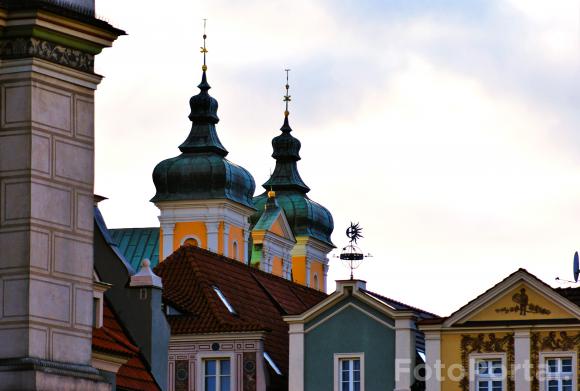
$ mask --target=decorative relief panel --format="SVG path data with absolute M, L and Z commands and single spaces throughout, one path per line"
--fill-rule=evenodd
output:
M 556 332 L 552 331 L 545 336 L 543 338 L 539 332 L 532 332 L 530 336 L 530 340 L 531 370 L 532 374 L 531 391 L 539 391 L 539 381 L 540 375 L 539 356 L 541 351 L 576 351 L 580 357 L 580 333 L 570 335 L 565 331 Z M 578 384 L 580 384 L 580 366 L 577 370 L 578 376 Z
M 508 313 L 517 312 L 520 316 L 525 316 L 529 313 L 534 313 L 548 315 L 552 312 L 550 310 L 542 307 L 529 301 L 529 297 L 526 292 L 525 288 L 521 288 L 519 292 L 513 294 L 512 300 L 515 305 L 507 307 L 508 306 L 495 309 L 496 313 Z
M 18 38 L 5 39 L 0 41 L 0 58 L 5 59 L 13 59 L 35 57 L 83 71 L 92 73 L 94 68 L 94 56 L 75 49 L 68 48 L 51 42 L 29 37 L 20 37 Z
M 256 352 L 243 352 L 243 391 L 256 391 Z
M 186 360 L 179 360 L 175 362 L 175 391 L 189 391 L 189 362 Z
M 514 334 L 510 333 L 502 337 L 496 337 L 495 333 L 472 335 L 462 335 L 461 342 L 461 358 L 464 376 L 460 382 L 461 391 L 469 391 L 469 355 L 472 353 L 507 353 L 507 391 L 515 391 L 515 385 L 512 371 L 514 364 Z

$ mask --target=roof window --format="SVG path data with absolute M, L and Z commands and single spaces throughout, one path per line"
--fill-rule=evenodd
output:
M 220 299 L 224 305 L 228 310 L 230 313 L 235 315 L 237 313 L 236 312 L 233 307 L 229 302 L 225 296 L 218 287 L 214 285 L 213 288 L 217 295 Z
M 264 351 L 263 354 L 264 359 L 267 361 L 270 366 L 275 372 L 276 374 L 281 376 L 282 374 L 282 373 L 276 364 L 273 360 L 269 355 L 268 353 Z

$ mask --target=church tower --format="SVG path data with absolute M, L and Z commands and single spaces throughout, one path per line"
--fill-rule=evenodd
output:
M 286 106 L 283 125 L 280 129 L 282 133 L 272 140 L 273 152 L 272 156 L 276 161 L 275 169 L 269 180 L 263 184 L 265 192 L 254 198 L 254 205 L 257 211 L 251 218 L 252 225 L 256 225 L 267 210 L 266 205 L 274 192 L 277 203 L 283 210 L 287 221 L 292 230 L 296 244 L 291 251 L 292 275 L 294 281 L 319 290 L 326 291 L 326 279 L 328 268 L 328 253 L 335 248 L 331 240 L 331 236 L 334 226 L 332 215 L 326 208 L 310 199 L 307 194 L 311 190 L 303 181 L 298 171 L 297 163 L 300 158 L 299 153 L 301 146 L 300 141 L 291 135 L 292 129 L 289 124 L 289 118 L 288 104 L 290 100 L 288 79 L 287 77 L 285 98 Z
M 178 147 L 182 153 L 178 156 L 160 162 L 153 171 L 153 179 L 156 189 L 156 194 L 151 200 L 160 210 L 160 232 L 159 255 L 161 261 L 182 245 L 195 245 L 243 262 L 248 262 L 249 218 L 255 211 L 252 200 L 255 189 L 254 179 L 248 171 L 226 159 L 228 152 L 221 143 L 216 132 L 218 101 L 208 94 L 210 87 L 206 74 L 206 35 L 204 31 L 204 45 L 201 49 L 204 59 L 201 82 L 198 86 L 201 92 L 191 98 L 189 103 L 191 111 L 189 117 L 192 123 L 192 127 L 187 139 Z

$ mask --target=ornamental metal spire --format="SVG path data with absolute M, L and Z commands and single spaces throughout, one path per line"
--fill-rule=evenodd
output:
M 288 111 L 289 104 L 290 100 L 291 102 L 291 97 L 289 94 L 289 73 L 290 69 L 285 69 L 286 75 L 286 86 L 285 84 L 286 93 L 283 98 L 283 100 L 285 103 L 285 109 L 284 116 L 287 117 L 289 116 L 289 109 Z
M 203 47 L 200 47 L 200 51 L 203 55 L 203 61 L 202 70 L 204 73 L 207 69 L 206 60 L 206 53 L 208 53 L 208 51 L 206 47 L 206 37 L 207 39 L 206 30 L 206 24 L 207 20 L 205 17 L 203 20 Z

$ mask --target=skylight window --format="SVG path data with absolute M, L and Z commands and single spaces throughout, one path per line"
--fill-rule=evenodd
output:
M 263 356 L 270 366 L 275 372 L 276 374 L 281 376 L 282 374 L 282 373 L 278 367 L 272 359 L 267 352 L 264 351 Z
M 231 314 L 236 314 L 236 312 L 233 307 L 229 302 L 225 296 L 217 286 L 213 286 L 213 288 L 216 293 L 222 302 Z
M 417 350 L 417 353 L 423 361 L 425 364 L 426 362 L 426 356 L 424 352 L 419 350 Z

